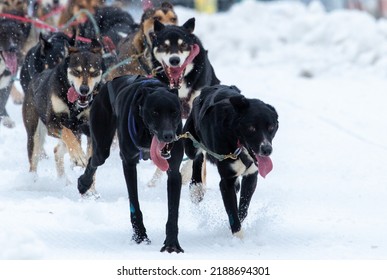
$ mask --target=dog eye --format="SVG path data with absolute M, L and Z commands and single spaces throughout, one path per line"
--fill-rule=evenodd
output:
M 268 129 L 268 133 L 269 132 L 271 133 L 275 131 L 276 127 L 276 125 L 272 124 L 274 125 L 269 125 Z
M 157 21 L 155 20 L 160 21 L 161 19 L 161 17 L 160 16 L 156 16 L 152 18 L 154 19 L 152 20 Z
M 153 111 L 152 114 L 154 117 L 158 117 L 159 116 L 159 112 L 155 111 Z
M 171 17 L 170 22 L 175 23 L 177 22 L 177 18 L 172 18 Z
M 81 73 L 81 72 L 75 69 L 72 70 L 72 71 L 74 75 L 80 75 Z
M 256 128 L 254 126 L 250 126 L 249 128 L 248 126 L 248 131 L 252 133 L 256 132 Z

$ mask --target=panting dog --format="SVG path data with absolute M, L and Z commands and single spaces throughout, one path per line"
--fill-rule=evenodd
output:
M 78 180 L 78 188 L 81 194 L 86 193 L 92 186 L 97 168 L 103 164 L 108 157 L 114 136 L 117 132 L 118 139 L 124 174 L 128 190 L 130 206 L 130 214 L 133 230 L 133 240 L 138 243 L 150 243 L 144 224 L 138 196 L 137 183 L 137 165 L 140 159 L 151 159 L 160 169 L 167 172 L 168 220 L 166 224 L 166 238 L 160 251 L 175 252 L 183 252 L 178 240 L 178 215 L 181 187 L 181 175 L 179 170 L 184 152 L 182 141 L 175 141 L 182 131 L 182 124 L 180 102 L 176 92 L 157 79 L 131 75 L 115 78 L 104 85 L 95 99 L 90 114 L 90 130 L 93 152 L 84 173 Z
M 220 176 L 220 190 L 232 233 L 237 236 L 243 236 L 241 224 L 247 215 L 250 202 L 257 184 L 258 174 L 264 177 L 272 170 L 272 162 L 270 158 L 272 151 L 272 141 L 278 129 L 278 116 L 276 110 L 271 106 L 257 99 L 250 99 L 243 96 L 235 86 L 218 85 L 204 88 L 200 96 L 194 100 L 192 112 L 186 122 L 183 130 L 188 133 L 189 139 L 184 140 L 185 152 L 189 158 L 194 159 L 204 154 L 210 162 L 216 165 Z M 192 179 L 190 187 L 197 203 L 203 199 L 203 192 L 197 189 L 203 187 L 200 174 L 201 165 L 193 165 Z M 237 191 L 240 191 L 239 205 L 237 199 Z M 242 178 L 240 183 L 238 177 Z
M 25 39 L 23 31 L 23 24 L 8 18 L 0 18 L 0 123 L 9 128 L 16 126 L 14 122 L 7 113 L 6 106 L 11 90 L 14 81 L 13 79 L 17 74 L 18 66 L 22 56 L 22 50 Z
M 193 99 L 200 94 L 201 89 L 206 86 L 216 85 L 220 83 L 209 60 L 207 53 L 198 37 L 193 33 L 195 26 L 195 19 L 191 18 L 185 22 L 182 26 L 165 25 L 155 20 L 152 44 L 152 68 L 157 70 L 156 77 L 168 84 L 172 88 L 178 89 L 183 108 L 182 118 L 187 118 L 191 109 Z
M 45 70 L 39 74 L 35 75 L 33 80 L 29 84 L 22 110 L 24 123 L 27 133 L 27 149 L 30 166 L 30 172 L 36 173 L 39 157 L 42 151 L 44 136 L 47 134 L 60 140 L 54 150 L 58 177 L 64 177 L 64 165 L 63 160 L 65 152 L 69 152 L 71 160 L 75 165 L 85 167 L 87 163 L 87 157 L 81 146 L 80 139 L 81 133 L 88 134 L 88 120 L 90 107 L 94 97 L 98 92 L 102 75 L 102 49 L 99 41 L 93 40 L 89 46 L 77 47 L 67 46 L 65 59 L 54 68 Z

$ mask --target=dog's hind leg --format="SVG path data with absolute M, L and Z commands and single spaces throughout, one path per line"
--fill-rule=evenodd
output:
M 157 167 L 151 179 L 147 184 L 148 187 L 155 187 L 156 184 L 162 176 L 163 175 L 163 171 L 162 171 L 158 168 Z
M 14 104 L 18 104 L 18 105 L 23 103 L 24 95 L 16 88 L 15 84 L 13 84 L 11 89 L 11 93 L 10 94 L 14 103 Z
M 10 93 L 10 89 L 8 86 L 7 88 L 1 89 L 0 90 L 0 122 L 2 122 L 5 127 L 11 128 L 15 127 L 15 123 L 14 122 L 9 116 L 6 110 L 6 106 Z

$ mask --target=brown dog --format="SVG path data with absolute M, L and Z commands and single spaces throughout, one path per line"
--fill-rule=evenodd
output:
M 143 13 L 138 31 L 128 36 L 119 43 L 118 48 L 118 61 L 122 62 L 128 58 L 130 61 L 112 71 L 107 79 L 110 80 L 116 77 L 128 74 L 149 75 L 152 73 L 152 69 L 150 47 L 151 42 L 150 33 L 153 32 L 154 22 L 156 19 L 164 24 L 171 24 L 176 25 L 178 22 L 176 13 L 173 9 L 173 5 L 168 2 L 163 2 L 160 7 L 146 9 Z
M 61 26 L 65 24 L 75 15 L 82 9 L 83 9 L 87 10 L 93 14 L 94 14 L 96 8 L 104 5 L 105 0 L 68 0 L 68 2 L 66 8 L 63 12 L 59 20 L 58 24 Z M 81 22 L 86 19 L 86 15 L 81 15 L 81 16 L 76 19 Z

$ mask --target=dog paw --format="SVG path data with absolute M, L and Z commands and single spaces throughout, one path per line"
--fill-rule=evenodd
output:
M 69 152 L 71 160 L 75 166 L 79 166 L 84 168 L 88 165 L 87 164 L 88 161 L 86 156 L 82 150 L 78 151 L 75 151 L 70 149 Z
M 151 240 L 148 238 L 146 234 L 142 235 L 134 234 L 132 236 L 132 240 L 138 244 L 145 243 L 143 244 L 149 245 L 151 244 Z
M 191 183 L 189 187 L 190 189 L 190 196 L 191 202 L 195 203 L 196 204 L 200 203 L 203 200 L 205 192 L 205 188 L 203 184 L 201 183 Z
M 165 251 L 169 253 L 174 253 L 172 252 L 179 253 L 184 253 L 184 251 L 179 244 L 174 244 L 176 245 L 165 245 L 161 248 L 160 252 L 165 252 Z
M 97 191 L 93 190 L 88 190 L 87 192 L 81 195 L 82 199 L 89 200 L 97 200 L 100 198 L 100 194 Z
M 2 121 L 3 125 L 8 128 L 13 128 L 15 127 L 15 123 L 10 117 L 6 116 L 5 116 L 1 118 L 0 117 L 0 121 Z
M 237 232 L 234 232 L 233 235 L 235 237 L 242 240 L 244 239 L 244 233 L 243 229 L 241 229 Z
M 13 103 L 17 105 L 21 105 L 23 103 L 24 97 L 24 96 L 17 88 L 13 87 L 11 91 L 11 97 L 13 101 Z

